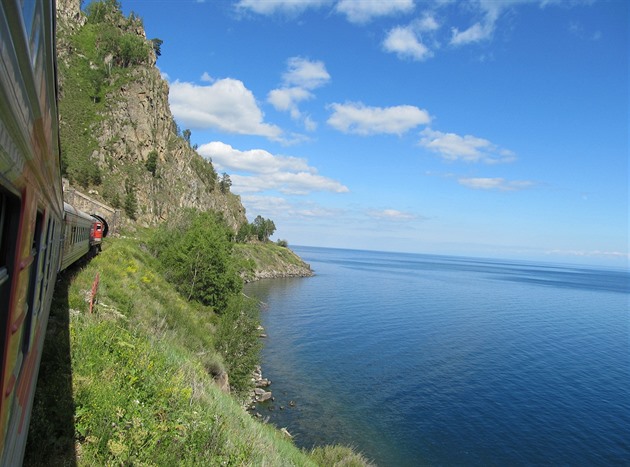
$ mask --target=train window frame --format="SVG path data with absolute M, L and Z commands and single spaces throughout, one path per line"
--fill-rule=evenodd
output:
M 40 289 L 42 285 L 42 269 L 43 265 L 42 256 L 42 238 L 44 235 L 43 226 L 44 228 L 44 213 L 37 209 L 35 227 L 32 238 L 31 255 L 33 259 L 30 267 L 28 292 L 26 305 L 27 307 L 23 325 L 22 348 L 23 353 L 27 354 L 30 347 L 32 335 L 32 328 L 34 319 L 40 314 L 42 303 L 40 299 Z
M 44 266 L 43 264 L 43 283 L 40 289 L 40 302 L 44 304 L 47 299 L 50 282 L 50 271 L 52 259 L 54 228 L 55 224 L 51 215 L 49 213 L 46 228 L 46 236 L 45 241 L 42 245 Z

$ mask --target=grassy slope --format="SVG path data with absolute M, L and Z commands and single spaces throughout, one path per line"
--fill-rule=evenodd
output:
M 155 261 L 135 239 L 117 239 L 109 241 L 101 255 L 79 270 L 65 275 L 58 287 L 33 414 L 25 464 L 30 465 L 65 464 L 100 465 L 365 465 L 364 460 L 348 449 L 337 447 L 318 449 L 309 453 L 299 450 L 277 430 L 250 417 L 232 397 L 219 391 L 209 373 L 209 368 L 222 365 L 221 357 L 213 351 L 213 334 L 216 318 L 207 308 L 186 302 L 157 272 Z M 90 314 L 85 298 L 98 272 L 100 276 L 99 301 L 94 313 Z
M 298 271 L 302 275 L 308 275 L 310 268 L 306 263 L 289 248 L 282 247 L 270 242 L 268 243 L 234 244 L 234 250 L 236 255 L 244 260 L 253 270 L 247 274 L 246 279 L 250 280 L 255 276 L 265 272 L 269 273 L 270 276 L 280 277 L 284 275 L 297 275 Z

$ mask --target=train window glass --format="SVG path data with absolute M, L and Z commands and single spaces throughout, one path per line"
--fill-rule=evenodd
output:
M 9 305 L 10 301 L 11 277 L 14 273 L 15 261 L 15 255 L 18 233 L 18 228 L 21 209 L 21 204 L 18 198 L 6 192 L 0 191 L 0 205 L 1 209 L 0 218 L 0 310 L 7 310 L 4 312 L 0 313 L 0 352 L 3 352 L 5 341 L 5 331 L 7 327 L 8 318 L 10 314 Z M 4 358 L 0 353 L 0 359 Z
M 31 62 L 34 66 L 38 55 L 38 50 L 40 46 L 42 22 L 41 2 L 37 2 L 34 0 L 21 0 L 22 14 L 26 35 L 29 41 L 29 49 L 31 57 Z
M 52 227 L 53 227 L 52 219 L 50 216 L 47 223 L 45 238 L 41 246 L 41 261 L 43 262 L 42 267 L 42 285 L 40 289 L 40 296 L 39 298 L 41 304 L 46 300 L 49 282 L 50 266 L 50 253 L 52 249 L 51 244 Z
M 0 272 L 0 285 L 1 291 L 0 300 L 0 304 L 5 304 L 5 297 L 8 301 L 8 294 L 9 290 L 8 286 L 9 278 L 12 272 L 14 260 L 15 246 L 17 239 L 17 230 L 19 221 L 20 207 L 19 199 L 7 193 L 0 192 Z M 7 309 L 1 306 L 0 309 Z
M 35 14 L 36 4 L 36 0 L 21 0 L 21 4 L 22 14 L 26 30 L 27 37 L 30 37 L 33 23 L 33 19 Z

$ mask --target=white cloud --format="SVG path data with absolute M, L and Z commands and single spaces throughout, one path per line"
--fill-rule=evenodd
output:
M 414 214 L 393 209 L 386 209 L 382 210 L 377 210 L 369 211 L 368 214 L 371 217 L 384 220 L 397 221 L 408 221 L 417 219 L 418 216 Z
M 289 219 L 294 220 L 299 219 L 310 220 L 314 218 L 321 220 L 324 218 L 338 218 L 344 215 L 344 211 L 341 209 L 325 207 L 304 199 L 296 200 L 289 200 L 285 198 L 277 196 L 254 194 L 241 195 L 241 200 L 248 213 L 252 213 L 258 214 L 275 219 Z
M 306 130 L 312 132 L 316 130 L 318 125 L 317 124 L 310 116 L 306 116 L 304 119 L 304 125 Z
M 348 20 L 353 23 L 366 23 L 377 17 L 386 16 L 402 13 L 410 13 L 414 8 L 414 0 L 408 0 L 339 0 L 335 8 L 337 12 L 345 15 Z
M 202 82 L 206 82 L 211 83 L 215 81 L 213 77 L 207 72 L 206 73 L 205 70 L 200 79 Z
M 339 182 L 320 175 L 315 167 L 309 166 L 307 160 L 302 158 L 274 155 L 262 149 L 257 149 L 241 151 L 221 142 L 212 142 L 200 146 L 197 151 L 202 155 L 211 159 L 219 171 L 226 170 L 240 172 L 242 174 L 231 174 L 232 190 L 236 193 L 248 193 L 275 190 L 289 194 L 305 194 L 315 191 L 327 191 L 339 193 L 349 192 L 348 188 Z
M 494 31 L 494 22 L 487 22 L 483 23 L 476 23 L 465 30 L 461 31 L 456 28 L 452 28 L 452 35 L 450 43 L 453 45 L 461 45 L 481 41 L 490 38 Z
M 388 52 L 396 53 L 400 59 L 409 58 L 418 61 L 422 61 L 433 56 L 432 51 L 419 40 L 411 27 L 397 27 L 389 31 L 383 43 L 383 48 Z
M 303 117 L 298 105 L 301 102 L 312 99 L 316 96 L 310 91 L 325 85 L 330 81 L 330 76 L 326 70 L 325 65 L 322 61 L 313 61 L 300 57 L 290 57 L 287 62 L 287 70 L 283 75 L 283 87 L 270 91 L 267 97 L 267 101 L 273 105 L 276 110 L 290 112 L 291 118 L 297 120 Z M 309 116 L 304 118 L 304 126 L 309 131 L 314 131 L 316 124 Z
M 234 148 L 230 145 L 222 142 L 215 141 L 199 146 L 197 152 L 203 156 L 211 158 L 214 164 L 219 167 L 219 171 L 225 170 L 244 171 L 259 174 L 268 174 L 279 171 L 305 171 L 316 172 L 315 168 L 309 167 L 305 159 L 294 157 L 280 156 L 276 156 L 263 149 L 255 149 L 243 151 Z
M 426 128 L 421 133 L 422 137 L 419 143 L 424 147 L 438 154 L 445 159 L 453 161 L 460 160 L 468 162 L 481 162 L 489 164 L 496 163 L 504 163 L 516 160 L 515 154 L 511 151 L 501 148 L 487 140 L 470 135 L 461 136 L 454 133 L 444 133 Z
M 331 0 L 241 0 L 236 4 L 237 9 L 244 10 L 249 10 L 256 13 L 266 15 L 277 13 L 281 13 L 294 15 L 301 13 L 310 8 L 317 8 L 331 3 Z
M 337 193 L 344 193 L 349 192 L 348 188 L 335 180 L 310 172 L 276 172 L 271 174 L 262 176 L 258 175 L 251 176 L 235 174 L 231 175 L 232 185 L 232 190 L 236 193 L 254 193 L 274 190 L 285 194 L 296 195 L 306 195 L 312 192 L 321 191 L 325 191 Z
M 438 30 L 440 27 L 440 25 L 435 18 L 433 14 L 429 12 L 425 12 L 422 17 L 417 20 L 413 22 L 414 28 L 421 32 L 429 32 Z
M 531 3 L 531 0 L 516 0 L 506 1 L 484 0 L 478 0 L 466 5 L 472 8 L 474 12 L 483 16 L 482 20 L 474 23 L 465 30 L 461 31 L 457 28 L 452 28 L 451 45 L 458 46 L 483 41 L 491 38 L 494 32 L 498 18 L 503 10 L 520 3 Z
M 306 89 L 314 89 L 322 86 L 328 83 L 331 78 L 325 67 L 324 61 L 313 61 L 300 57 L 292 57 L 287 60 L 288 69 L 283 75 L 283 82 L 285 86 L 297 86 Z
M 169 102 L 174 116 L 186 127 L 201 129 L 210 128 L 230 133 L 264 136 L 274 140 L 279 140 L 282 133 L 281 129 L 274 125 L 263 122 L 263 113 L 258 106 L 252 92 L 246 88 L 242 82 L 238 80 L 228 78 L 219 80 L 208 86 L 202 86 L 191 83 L 176 81 L 170 85 Z
M 482 177 L 478 178 L 459 178 L 458 183 L 469 188 L 475 189 L 486 190 L 511 191 L 516 191 L 532 187 L 535 183 L 531 181 L 508 181 L 502 178 L 485 178 Z
M 506 9 L 520 5 L 537 3 L 542 7 L 552 3 L 561 3 L 561 2 L 542 0 L 505 0 L 501 1 L 493 0 L 475 0 L 465 4 L 467 9 L 477 16 L 482 15 L 481 21 L 477 21 L 466 29 L 462 30 L 455 27 L 451 29 L 451 45 L 457 46 L 474 43 L 491 39 L 496 28 L 496 25 L 501 15 Z
M 431 118 L 427 111 L 414 106 L 406 105 L 387 107 L 368 107 L 361 103 L 351 103 L 341 104 L 335 103 L 330 106 L 334 110 L 327 123 L 341 132 L 363 135 L 380 134 L 402 134 L 418 125 L 430 123 Z
M 305 89 L 298 87 L 287 88 L 275 89 L 269 92 L 267 99 L 278 111 L 289 111 L 292 118 L 296 119 L 300 118 L 301 113 L 298 107 L 299 102 L 311 99 L 315 96 L 312 93 Z

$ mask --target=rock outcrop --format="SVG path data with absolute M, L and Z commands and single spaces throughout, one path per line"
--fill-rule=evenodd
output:
M 66 158 L 84 158 L 91 169 L 98 172 L 100 176 L 91 178 L 88 186 L 83 182 L 83 190 L 93 189 L 106 204 L 123 208 L 127 197 L 132 194 L 134 213 L 128 216 L 141 225 L 151 226 L 182 208 L 194 208 L 221 212 L 230 227 L 237 231 L 239 226 L 247 222 L 240 198 L 226 190 L 221 190 L 217 175 L 210 161 L 203 159 L 190 144 L 190 138 L 185 138 L 173 119 L 168 100 L 169 88 L 156 66 L 157 57 L 154 43 L 146 38 L 141 20 L 132 15 L 127 19 L 118 11 L 108 13 L 107 24 L 144 45 L 145 57 L 131 64 L 119 65 L 118 73 L 112 72 L 112 65 L 121 60 L 109 54 L 89 54 L 81 48 L 86 43 L 75 39 L 85 27 L 91 27 L 80 8 L 81 0 L 57 0 L 58 38 L 57 42 L 59 70 L 61 136 L 83 134 L 92 144 L 72 148 L 62 140 L 62 151 L 66 151 Z M 63 101 L 71 92 L 75 100 L 77 91 L 95 94 L 94 87 L 106 90 L 103 97 L 93 97 L 92 121 L 72 122 L 72 116 L 64 113 Z M 79 68 L 88 77 L 81 80 L 76 78 Z M 91 99 L 83 96 L 88 106 Z

